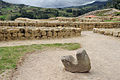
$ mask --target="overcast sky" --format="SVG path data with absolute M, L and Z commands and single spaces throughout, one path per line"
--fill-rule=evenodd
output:
M 4 1 L 17 4 L 24 4 L 28 5 L 41 7 L 48 8 L 58 8 L 67 7 L 74 6 L 78 6 L 86 4 L 92 3 L 96 1 L 107 1 L 105 0 L 2 0 Z

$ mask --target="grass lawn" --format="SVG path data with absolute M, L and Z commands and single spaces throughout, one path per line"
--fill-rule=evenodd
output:
M 61 48 L 69 50 L 75 50 L 81 47 L 80 44 L 76 43 L 65 43 L 63 44 L 57 43 L 55 44 L 37 44 L 24 46 L 20 46 L 8 47 L 1 47 L 0 50 L 0 73 L 1 73 L 8 69 L 12 69 L 16 68 L 16 65 L 20 58 L 26 54 L 24 53 L 34 52 L 32 51 L 40 50 L 44 48 L 51 47 Z

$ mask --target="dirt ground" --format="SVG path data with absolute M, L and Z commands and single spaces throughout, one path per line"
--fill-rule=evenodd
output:
M 80 37 L 64 39 L 46 40 L 38 40 L 20 41 L 14 41 L 5 43 L 1 42 L 0 44 L 1 48 L 3 46 L 9 46 L 24 45 L 37 44 L 60 43 L 80 43 L 82 46 L 87 52 L 91 60 L 92 66 L 90 73 L 72 73 L 68 72 L 63 69 L 63 66 L 60 60 L 61 56 L 68 55 L 70 54 L 75 56 L 76 51 L 79 51 L 77 50 L 71 51 L 59 49 L 51 49 L 40 51 L 36 51 L 35 53 L 28 55 L 23 65 L 18 68 L 18 70 L 14 76 L 12 80 L 120 80 L 120 39 L 112 37 L 94 33 L 90 31 L 84 31 L 86 32 L 82 32 L 82 36 Z

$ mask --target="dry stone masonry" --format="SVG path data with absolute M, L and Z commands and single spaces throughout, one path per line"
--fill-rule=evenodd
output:
M 44 27 L 0 27 L 0 41 L 16 40 L 20 40 L 33 39 L 43 39 L 58 38 L 64 38 L 71 37 L 80 36 L 81 34 L 81 29 L 79 28 L 72 28 L 66 27 L 64 28 L 60 27 L 56 28 L 52 27 L 46 27 L 48 28 Z
M 82 72 L 89 72 L 91 68 L 91 65 L 89 57 L 86 52 L 86 51 L 82 49 L 78 51 L 76 55 L 77 60 L 75 60 L 75 58 L 71 55 L 67 56 L 63 56 L 61 59 L 62 62 L 65 68 L 65 70 L 69 71 L 70 72 L 76 73 L 77 71 L 77 73 Z
M 99 28 L 101 29 L 95 28 L 93 30 L 94 33 L 98 33 L 106 35 L 114 36 L 115 37 L 120 37 L 120 28 L 109 29 Z
M 23 18 L 19 18 L 14 21 L 0 21 L 0 41 L 9 40 L 18 40 L 35 39 L 41 39 L 58 38 L 63 38 L 76 36 L 80 36 L 81 34 L 81 30 L 93 30 L 93 28 L 120 28 L 120 23 L 118 22 L 82 22 L 76 21 L 76 18 L 68 18 L 58 17 L 54 19 L 46 19 L 48 20 L 44 19 L 45 20 L 41 19 L 35 19 Z M 115 34 L 114 35 L 114 36 L 118 34 L 117 33 Z M 107 32 L 106 33 L 107 35 Z
M 38 21 L 40 22 L 36 22 L 32 21 L 34 22 L 19 21 L 0 21 L 0 26 L 8 26 L 13 27 L 11 26 L 18 27 L 22 26 L 27 27 L 70 27 L 81 28 L 83 30 L 92 30 L 94 28 L 120 28 L 120 23 L 118 22 L 64 22 L 54 21 L 44 22 Z

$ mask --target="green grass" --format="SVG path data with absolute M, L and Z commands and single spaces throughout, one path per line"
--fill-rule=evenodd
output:
M 7 16 L 6 15 L 2 15 L 1 17 L 0 15 L 0 19 L 5 20 Z
M 6 10 L 12 10 L 12 8 L 8 7 L 6 8 L 1 9 L 5 11 Z
M 106 20 L 103 22 L 120 22 L 120 21 L 116 21 L 110 20 Z
M 24 53 L 34 52 L 32 51 L 40 50 L 44 48 L 49 48 L 47 47 L 51 48 L 55 47 L 56 48 L 61 48 L 69 50 L 75 50 L 81 47 L 80 44 L 76 43 L 66 43 L 62 44 L 60 43 L 57 43 L 53 44 L 36 44 L 24 46 L 20 46 L 8 47 L 1 47 L 0 50 L 0 73 L 1 73 L 8 69 L 12 69 L 16 68 L 16 65 L 20 58 L 26 54 Z
M 116 17 L 117 16 L 120 16 L 120 12 L 115 12 Z

